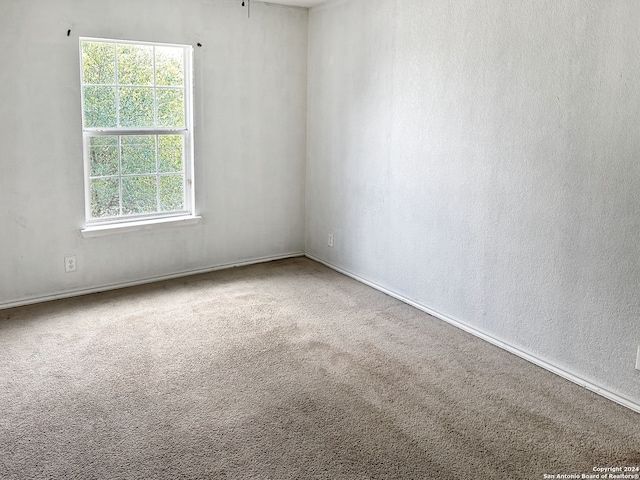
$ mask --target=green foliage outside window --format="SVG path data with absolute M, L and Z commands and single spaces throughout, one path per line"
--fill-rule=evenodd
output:
M 183 211 L 185 207 L 184 133 L 179 130 L 186 128 L 185 105 L 185 68 L 184 49 L 179 47 L 116 43 L 97 41 L 81 41 L 84 123 L 87 139 L 91 218 L 96 219 L 133 215 Z M 127 130 L 154 130 L 148 134 L 139 131 L 127 135 Z M 162 131 L 167 128 L 179 131 Z

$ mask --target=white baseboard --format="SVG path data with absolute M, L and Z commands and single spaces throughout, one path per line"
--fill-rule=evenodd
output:
M 294 252 L 286 254 L 254 258 L 246 260 L 216 265 L 199 269 L 183 271 L 165 275 L 150 277 L 133 281 L 99 286 L 86 289 L 78 289 L 54 294 L 24 298 L 16 301 L 0 303 L 0 310 L 66 298 L 96 293 L 151 283 L 221 270 L 231 268 L 238 267 L 284 259 L 304 256 L 304 252 Z
M 427 307 L 357 275 L 306 252 L 305 256 L 345 275 L 410 305 L 432 316 L 448 323 L 486 341 L 557 375 L 636 412 L 640 413 L 640 404 L 612 392 L 579 376 L 567 371 L 492 336 L 449 316 L 442 314 Z

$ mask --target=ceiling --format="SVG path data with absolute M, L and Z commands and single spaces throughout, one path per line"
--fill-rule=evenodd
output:
M 328 0 L 258 0 L 268 3 L 272 3 L 284 5 L 289 5 L 303 7 L 310 7 L 321 4 L 326 2 Z

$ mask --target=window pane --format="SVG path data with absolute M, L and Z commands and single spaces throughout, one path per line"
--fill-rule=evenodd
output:
M 84 115 L 85 127 L 91 128 L 94 127 L 116 127 L 115 87 L 84 86 Z
M 115 216 L 119 215 L 119 199 L 118 178 L 109 178 L 107 179 L 97 179 L 91 180 L 90 188 L 91 200 L 91 214 L 92 218 L 99 218 Z
M 147 174 L 156 172 L 156 158 L 155 135 L 123 135 L 121 138 L 121 150 L 122 175 L 133 174 Z
M 123 87 L 119 89 L 120 100 L 119 107 L 120 121 L 120 126 L 127 127 L 154 127 L 154 109 L 153 88 L 141 88 Z
M 153 85 L 153 47 L 149 46 L 139 45 L 117 44 L 118 83 L 122 85 Z
M 139 177 L 126 177 L 122 178 L 122 193 L 123 215 L 131 214 L 152 213 L 157 212 L 157 185 L 155 176 L 141 176 Z
M 115 84 L 115 47 L 113 44 L 98 42 L 82 42 L 83 83 L 88 84 L 106 84 L 111 85 Z
M 179 211 L 184 209 L 184 183 L 182 175 L 173 175 L 169 176 L 160 176 L 160 209 L 163 211 Z
M 105 176 L 118 174 L 118 136 L 98 136 L 98 137 L 89 137 L 90 176 Z
M 165 127 L 184 127 L 185 125 L 184 98 L 183 89 L 177 89 L 157 88 L 158 126 Z
M 191 71 L 187 71 L 189 47 L 130 43 L 104 40 L 83 40 L 80 45 L 82 82 L 84 149 L 87 183 L 88 223 L 107 221 L 120 221 L 123 217 L 148 218 L 162 212 L 166 215 L 184 211 L 191 206 L 185 197 L 187 189 L 187 172 L 191 163 L 185 162 L 185 151 L 192 140 L 190 131 L 185 128 L 191 121 L 186 103 L 191 104 L 189 84 Z
M 158 135 L 158 149 L 159 173 L 182 172 L 183 170 L 182 158 L 183 154 L 183 137 L 180 135 Z
M 183 49 L 172 47 L 156 47 L 156 84 L 167 86 L 181 86 L 184 84 Z

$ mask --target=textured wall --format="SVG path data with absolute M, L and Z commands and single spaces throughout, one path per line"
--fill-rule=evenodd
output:
M 257 258 L 304 251 L 304 169 L 306 138 L 306 95 L 307 9 L 253 3 L 251 20 L 240 3 L 227 0 L 148 0 L 99 2 L 79 0 L 1 0 L 0 5 L 0 146 L 0 306 L 30 298 L 115 284 Z M 197 212 L 204 216 L 200 225 L 85 239 L 80 234 L 84 219 L 79 58 L 78 36 L 194 44 L 195 88 L 195 164 Z M 77 254 L 78 272 L 65 274 L 63 256 Z
M 309 25 L 308 148 L 306 208 L 306 244 L 308 253 L 463 323 L 640 404 L 640 372 L 634 369 L 636 350 L 640 342 L 638 279 L 640 272 L 640 62 L 640 3 L 633 0 L 602 2 L 598 0 L 515 2 L 508 0 L 336 0 L 310 10 Z M 327 233 L 335 233 L 335 248 L 327 248 Z

